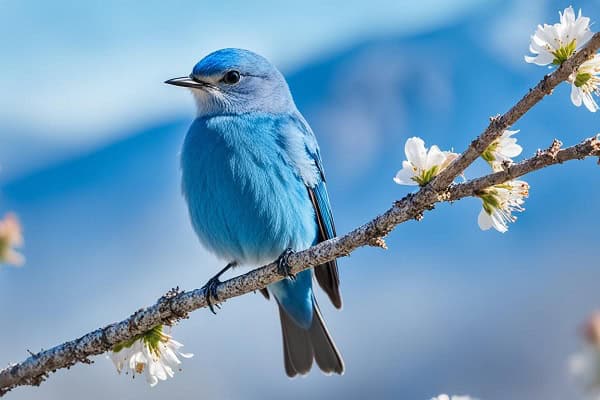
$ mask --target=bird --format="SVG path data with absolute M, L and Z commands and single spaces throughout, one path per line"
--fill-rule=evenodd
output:
M 211 297 L 218 299 L 215 289 L 223 272 L 239 265 L 258 266 L 277 261 L 285 278 L 260 291 L 268 300 L 272 294 L 278 306 L 281 325 L 285 372 L 290 377 L 307 374 L 315 362 L 325 374 L 344 374 L 344 362 L 326 326 L 314 294 L 313 279 L 317 282 L 337 309 L 342 307 L 338 268 L 335 260 L 292 275 L 286 262 L 290 254 L 336 236 L 319 146 L 311 128 L 296 106 L 286 80 L 280 71 L 264 57 L 246 49 L 226 48 L 208 54 L 195 65 L 190 76 L 168 79 L 165 83 L 190 89 L 196 102 L 197 114 L 184 139 L 180 157 L 182 193 L 186 201 L 192 225 L 202 245 L 228 264 L 204 285 L 207 301 L 212 311 Z

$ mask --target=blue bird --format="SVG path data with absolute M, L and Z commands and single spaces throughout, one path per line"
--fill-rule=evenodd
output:
M 185 138 L 181 155 L 182 188 L 193 227 L 203 245 L 229 264 L 207 283 L 207 300 L 215 296 L 215 289 L 223 272 L 240 264 L 257 266 L 279 260 L 282 273 L 288 275 L 287 257 L 291 251 L 302 250 L 336 235 L 318 143 L 309 125 L 297 109 L 284 76 L 264 57 L 247 50 L 229 48 L 213 52 L 197 63 L 188 77 L 174 78 L 164 83 L 190 88 L 195 99 L 198 113 Z M 308 373 L 314 360 L 324 373 L 344 373 L 344 363 L 327 329 L 313 293 L 313 270 L 305 270 L 295 277 L 289 276 L 261 291 L 267 299 L 273 295 L 278 305 L 282 331 L 285 370 L 289 377 Z M 342 306 L 336 261 L 314 267 L 314 277 L 337 309 Z

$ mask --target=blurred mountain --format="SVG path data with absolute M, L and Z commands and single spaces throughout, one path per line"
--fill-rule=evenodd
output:
M 480 205 L 475 199 L 438 207 L 421 222 L 406 223 L 388 238 L 390 250 L 362 249 L 340 263 L 345 309 L 341 314 L 324 304 L 324 312 L 349 368 L 345 377 L 324 377 L 314 370 L 306 379 L 286 380 L 281 363 L 279 329 L 274 306 L 253 295 L 226 303 L 217 318 L 200 310 L 173 332 L 196 355 L 174 379 L 153 389 L 115 374 L 110 362 L 98 357 L 96 366 L 81 366 L 57 374 L 39 389 L 21 388 L 10 394 L 16 399 L 81 398 L 187 398 L 191 395 L 222 398 L 305 398 L 309 396 L 336 398 L 429 398 L 441 392 L 469 393 L 484 399 L 557 399 L 575 395 L 565 373 L 565 359 L 577 346 L 576 325 L 598 304 L 595 285 L 600 277 L 595 246 L 598 219 L 592 208 L 600 201 L 598 170 L 592 159 L 548 169 L 528 179 L 533 187 L 526 211 L 506 235 L 479 231 L 476 220 Z M 25 225 L 27 265 L 21 270 L 3 269 L 0 287 L 4 321 L 13 321 L 3 334 L 0 350 L 3 360 L 18 361 L 26 356 L 25 349 L 45 348 L 127 315 L 177 285 L 187 289 L 201 286 L 222 264 L 201 250 L 190 227 L 179 191 L 178 151 L 190 121 L 177 117 L 138 131 L 119 141 L 5 183 L 2 205 L 19 213 Z M 372 39 L 314 61 L 287 75 L 298 105 L 320 140 L 337 225 L 342 233 L 373 217 L 408 192 L 391 181 L 403 158 L 405 139 L 416 134 L 432 144 L 461 151 L 487 124 L 489 116 L 503 112 L 542 77 L 546 70 L 532 66 L 517 70 L 497 56 L 480 33 L 491 17 L 416 36 Z M 564 86 L 516 125 L 526 156 L 560 136 L 568 145 L 597 132 L 597 116 L 572 106 Z M 469 178 L 487 171 L 480 163 L 466 173 Z

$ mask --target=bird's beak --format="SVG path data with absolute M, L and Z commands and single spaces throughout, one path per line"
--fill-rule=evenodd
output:
M 205 82 L 198 80 L 196 80 L 190 77 L 180 77 L 176 78 L 170 79 L 164 82 L 164 83 L 177 86 L 193 88 L 197 88 L 200 89 L 205 87 L 209 85 Z

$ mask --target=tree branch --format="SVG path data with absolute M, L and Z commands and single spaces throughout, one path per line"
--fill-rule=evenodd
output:
M 455 161 L 438 175 L 432 182 L 415 193 L 406 196 L 383 214 L 343 236 L 328 240 L 303 251 L 289 255 L 290 270 L 295 273 L 349 254 L 357 248 L 368 245 L 383 246 L 381 238 L 385 236 L 401 223 L 411 219 L 420 219 L 425 211 L 432 209 L 435 203 L 470 196 L 485 187 L 503 182 L 544 167 L 569 160 L 599 155 L 597 138 L 590 138 L 578 145 L 562 150 L 543 152 L 528 160 L 510 167 L 503 171 L 465 183 L 451 186 L 452 182 L 500 135 L 572 73 L 576 68 L 592 56 L 600 47 L 600 33 L 596 33 L 586 45 L 551 74 L 547 76 L 504 115 L 492 118 L 488 127 Z M 115 345 L 147 331 L 160 324 L 172 324 L 194 310 L 207 306 L 204 288 L 185 292 L 174 289 L 161 298 L 152 306 L 139 310 L 125 320 L 105 326 L 76 339 L 32 355 L 21 363 L 10 366 L 0 371 L 0 396 L 20 385 L 40 385 L 50 373 L 62 368 L 67 368 L 80 362 L 90 363 L 89 357 L 106 352 Z M 217 293 L 220 301 L 243 295 L 265 287 L 282 279 L 275 262 L 224 282 L 218 286 Z
M 476 196 L 479 191 L 488 187 L 506 182 L 543 168 L 573 160 L 580 160 L 592 156 L 600 157 L 600 135 L 589 138 L 574 146 L 563 149 L 559 148 L 563 145 L 559 140 L 555 139 L 551 146 L 546 151 L 539 151 L 535 156 L 516 164 L 508 166 L 502 171 L 478 178 L 465 183 L 451 186 L 448 190 L 447 201 L 454 201 L 465 197 Z

